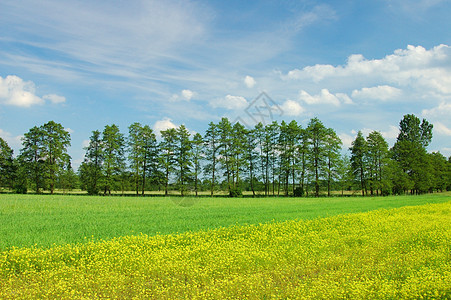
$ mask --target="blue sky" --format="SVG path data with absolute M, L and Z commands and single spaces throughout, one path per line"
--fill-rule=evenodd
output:
M 210 120 L 216 122 L 224 115 L 232 120 L 239 118 L 250 126 L 255 124 L 247 109 L 262 92 L 266 92 L 275 121 L 296 119 L 304 127 L 310 118 L 317 117 L 339 134 L 346 149 L 360 129 L 366 134 L 373 130 L 380 130 L 391 146 L 397 137 L 398 125 L 404 114 L 412 113 L 434 123 L 434 138 L 428 150 L 451 156 L 451 1 L 435 0 L 252 1 L 114 1 L 2 0 L 0 4 L 0 135 L 18 152 L 21 147 L 20 137 L 32 127 L 53 120 L 60 123 L 71 133 L 72 145 L 69 151 L 75 168 L 82 161 L 86 142 L 93 131 L 115 122 L 125 134 L 133 121 L 148 124 L 157 131 L 184 123 L 191 132 L 204 132 Z

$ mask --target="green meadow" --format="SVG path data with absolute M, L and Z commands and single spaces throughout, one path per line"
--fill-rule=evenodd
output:
M 245 225 L 292 220 L 306 220 L 337 215 L 370 211 L 382 208 L 394 208 L 432 203 L 443 203 L 451 200 L 451 192 L 415 196 L 366 197 L 298 198 L 286 198 L 282 197 L 262 198 L 159 197 L 125 197 L 115 196 L 109 197 L 72 195 L 22 195 L 0 194 L 0 250 L 6 250 L 16 247 L 41 247 L 46 248 L 58 245 L 84 243 L 91 241 L 106 240 L 118 237 L 143 234 L 150 235 L 192 232 L 236 225 Z

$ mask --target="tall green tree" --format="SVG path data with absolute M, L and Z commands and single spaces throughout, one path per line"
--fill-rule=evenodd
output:
M 19 160 L 22 164 L 27 176 L 33 184 L 33 188 L 36 193 L 40 193 L 44 187 L 45 161 L 45 153 L 43 141 L 44 137 L 44 133 L 40 127 L 35 126 L 26 133 L 22 139 L 22 148 L 20 152 Z
M 128 145 L 128 158 L 130 162 L 130 166 L 133 171 L 133 175 L 135 184 L 135 189 L 137 196 L 141 191 L 141 195 L 144 195 L 146 187 L 146 181 L 148 173 L 153 174 L 153 163 L 157 158 L 157 144 L 156 137 L 151 128 L 147 125 L 142 125 L 136 122 L 129 126 L 129 133 L 127 141 Z
M 429 144 L 432 138 L 432 133 L 433 125 L 424 119 L 422 121 L 414 115 L 409 114 L 404 116 L 399 125 L 400 129 L 400 132 L 392 151 L 393 157 L 399 164 L 404 172 L 409 176 L 410 180 L 414 183 L 414 187 L 411 190 L 411 194 L 416 193 L 417 194 L 427 192 L 432 184 L 431 179 L 431 174 L 425 171 L 428 169 L 428 161 L 426 148 Z
M 309 133 L 309 143 L 310 147 L 309 152 L 309 166 L 311 171 L 314 175 L 315 195 L 317 197 L 319 197 L 320 183 L 320 177 L 322 168 L 326 163 L 326 149 L 325 144 L 327 132 L 326 128 L 318 118 L 314 118 L 310 120 L 307 129 Z
M 327 192 L 329 197 L 331 194 L 331 183 L 337 179 L 338 175 L 338 167 L 340 160 L 340 154 L 342 142 L 336 133 L 332 128 L 327 128 L 325 134 L 324 146 L 326 163 L 324 167 L 325 172 L 327 177 Z
M 431 193 L 433 191 L 442 192 L 446 190 L 450 178 L 448 164 L 448 160 L 439 152 L 428 153 L 428 158 L 431 175 L 431 179 L 432 183 L 430 189 Z
M 182 196 L 185 194 L 187 182 L 190 180 L 192 163 L 192 145 L 190 139 L 190 134 L 187 129 L 184 125 L 180 125 L 176 130 L 175 143 L 175 156 L 176 170 L 178 181 L 179 188 Z
M 247 167 L 246 152 L 246 145 L 245 147 L 247 141 L 246 136 L 247 132 L 244 126 L 238 122 L 233 124 L 231 136 L 231 163 L 232 181 L 234 189 L 240 194 L 241 193 L 241 189 L 240 185 L 242 181 L 240 175 L 243 170 L 244 173 L 244 168 Z
M 108 194 L 111 195 L 111 190 L 116 189 L 119 183 L 123 180 L 122 176 L 125 171 L 125 140 L 124 136 L 120 131 L 117 125 L 114 124 L 110 125 L 106 125 L 102 133 L 103 155 L 104 162 L 103 163 L 104 187 L 104 194 Z
M 299 144 L 297 149 L 298 157 L 299 157 L 298 161 L 299 163 L 298 168 L 300 171 L 300 184 L 301 194 L 304 194 L 304 192 L 308 192 L 306 186 L 306 182 L 308 170 L 307 165 L 308 167 L 308 157 L 310 145 L 310 133 L 307 128 L 304 129 L 300 128 L 299 135 Z
M 16 174 L 15 165 L 13 155 L 13 150 L 9 146 L 5 140 L 0 137 L 0 187 L 6 187 L 12 190 L 14 186 L 14 181 Z
M 288 196 L 289 188 L 288 189 L 289 183 L 289 178 L 291 170 L 291 164 L 290 166 L 291 161 L 290 150 L 290 137 L 289 128 L 288 124 L 283 120 L 280 125 L 280 131 L 278 143 L 279 159 L 280 166 L 279 171 L 280 169 L 279 176 L 279 184 L 282 180 L 284 189 L 285 196 Z
M 85 153 L 84 160 L 79 168 L 79 174 L 80 180 L 82 184 L 87 191 L 89 195 L 95 195 L 99 193 L 100 189 L 100 182 L 103 177 L 102 171 L 103 159 L 104 161 L 103 152 L 103 146 L 102 137 L 100 131 L 94 130 L 90 138 L 88 146 L 84 148 L 86 152 Z
M 381 133 L 377 131 L 372 131 L 368 136 L 366 140 L 367 141 L 368 171 L 368 181 L 371 195 L 373 195 L 375 189 L 378 196 L 379 192 L 382 194 L 382 190 L 384 186 L 383 171 L 388 153 L 388 144 L 383 137 Z
M 191 140 L 192 146 L 193 170 L 195 195 L 198 196 L 199 184 L 200 177 L 201 173 L 201 163 L 204 159 L 205 158 L 204 153 L 204 141 L 202 136 L 200 133 L 196 133 L 193 137 L 192 142 Z
M 70 157 L 67 152 L 67 149 L 70 145 L 70 134 L 66 131 L 62 125 L 53 121 L 50 121 L 43 125 L 41 130 L 44 137 L 42 141 L 44 158 L 46 163 L 46 176 L 49 181 L 51 195 L 54 193 L 55 185 L 57 178 L 64 169 L 65 171 L 65 167 L 70 165 Z
M 205 175 L 209 176 L 210 186 L 210 192 L 211 196 L 213 196 L 215 188 L 217 169 L 218 155 L 220 143 L 219 131 L 218 130 L 217 125 L 212 122 L 210 122 L 204 136 L 205 155 L 206 163 L 204 169 Z
M 166 129 L 168 130 L 161 131 L 162 140 L 160 143 L 160 162 L 164 170 L 165 197 L 168 193 L 170 177 L 174 170 L 175 170 L 176 156 L 177 130 L 173 128 Z
M 351 154 L 351 164 L 355 178 L 360 182 L 360 186 L 362 194 L 362 196 L 365 196 L 366 186 L 366 177 L 368 149 L 367 143 L 361 131 L 359 131 L 357 135 L 350 148 Z
M 230 194 L 231 188 L 231 183 L 232 175 L 231 177 L 232 166 L 231 155 L 232 155 L 231 151 L 232 137 L 232 126 L 230 122 L 227 118 L 222 118 L 220 122 L 217 125 L 219 136 L 219 160 L 221 167 L 223 171 L 223 177 L 226 178 L 227 188 L 227 193 Z
M 245 156 L 247 162 L 246 165 L 248 166 L 249 182 L 253 197 L 256 195 L 255 190 L 255 182 L 257 181 L 256 176 L 256 171 L 258 167 L 258 154 L 256 150 L 257 146 L 257 142 L 255 134 L 255 129 L 251 129 L 246 131 Z

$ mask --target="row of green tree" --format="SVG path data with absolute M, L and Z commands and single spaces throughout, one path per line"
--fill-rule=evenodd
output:
M 189 192 L 209 191 L 211 195 L 218 191 L 225 191 L 232 196 L 240 196 L 245 189 L 255 194 L 273 195 L 318 196 L 323 192 L 330 196 L 332 190 L 361 190 L 362 195 L 381 195 L 407 193 L 421 193 L 451 189 L 451 158 L 446 158 L 438 152 L 428 153 L 426 149 L 432 138 L 432 124 L 413 115 L 405 115 L 398 126 L 400 131 L 394 146 L 390 149 L 381 132 L 373 131 L 366 137 L 359 131 L 349 150 L 349 154 L 342 155 L 342 142 L 334 130 L 326 127 L 318 118 L 311 119 L 305 129 L 295 121 L 264 125 L 260 123 L 250 130 L 239 123 L 232 124 L 226 117 L 217 123 L 210 122 L 204 135 L 197 133 L 192 136 L 184 125 L 162 131 L 160 140 L 148 125 L 136 123 L 129 126 L 128 135 L 124 135 L 116 125 L 108 125 L 101 131 L 93 131 L 83 160 L 76 174 L 72 169 L 67 149 L 70 145 L 70 136 L 61 124 L 51 121 L 41 126 L 32 128 L 23 136 L 21 153 L 14 158 L 12 149 L 1 138 L 0 173 L 0 186 L 21 193 L 33 190 L 37 193 L 47 190 L 81 188 L 91 194 L 109 194 L 113 191 L 135 191 L 137 195 L 152 190 L 164 190 L 166 196 L 170 190 L 179 190 L 182 196 Z

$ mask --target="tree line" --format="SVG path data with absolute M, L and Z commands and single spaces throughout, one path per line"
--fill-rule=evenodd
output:
M 427 153 L 427 147 L 431 141 L 433 124 L 409 114 L 404 116 L 399 125 L 399 134 L 393 147 L 389 148 L 388 144 L 380 132 L 374 131 L 365 136 L 359 131 L 347 154 L 342 154 L 342 142 L 334 130 L 325 126 L 318 118 L 312 118 L 304 128 L 294 120 L 288 123 L 284 121 L 264 125 L 260 123 L 249 129 L 237 122 L 233 124 L 226 118 L 222 118 L 218 123 L 210 122 L 204 134 L 191 134 L 184 125 L 162 131 L 160 140 L 148 125 L 134 123 L 128 127 L 128 134 L 124 135 L 116 125 L 106 125 L 102 131 L 94 130 L 90 136 L 84 159 L 76 173 L 71 166 L 71 159 L 67 152 L 70 142 L 70 135 L 61 124 L 51 121 L 41 126 L 32 128 L 23 136 L 21 152 L 15 158 L 12 150 L 4 140 L 0 138 L 0 187 L 18 193 L 25 193 L 29 190 L 39 193 L 46 190 L 53 194 L 56 189 L 68 190 L 79 188 L 92 195 L 101 194 L 110 195 L 112 191 L 133 191 L 138 195 L 144 195 L 146 191 L 164 191 L 165 196 L 172 190 L 177 190 L 183 195 L 208 191 L 211 196 L 220 191 L 232 196 L 241 196 L 244 190 L 253 195 L 318 196 L 323 193 L 330 196 L 332 191 L 361 190 L 361 195 L 417 194 L 436 191 L 451 190 L 451 157 L 447 159 L 439 152 Z

